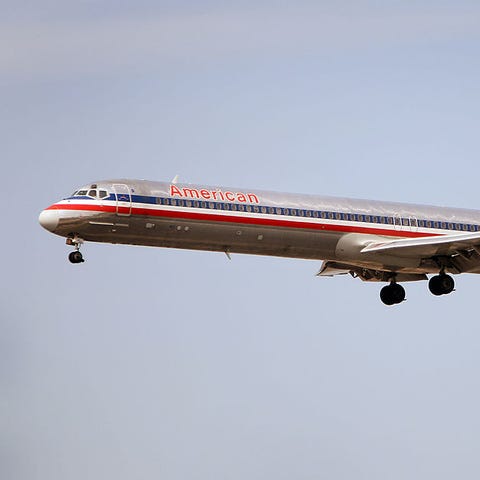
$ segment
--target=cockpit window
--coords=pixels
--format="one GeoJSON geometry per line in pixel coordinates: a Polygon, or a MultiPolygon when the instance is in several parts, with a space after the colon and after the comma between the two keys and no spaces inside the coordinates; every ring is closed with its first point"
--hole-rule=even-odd
{"type": "Polygon", "coordinates": [[[92,188],[88,189],[83,189],[77,190],[71,195],[72,197],[79,196],[88,196],[94,198],[98,198],[102,199],[109,196],[109,195],[108,191],[101,189],[103,190],[101,190],[97,188],[94,189],[92,188]]]}

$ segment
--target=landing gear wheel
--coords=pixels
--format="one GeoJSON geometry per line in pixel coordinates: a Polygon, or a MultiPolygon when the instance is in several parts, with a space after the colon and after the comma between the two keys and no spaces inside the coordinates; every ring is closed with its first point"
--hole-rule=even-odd
{"type": "Polygon", "coordinates": [[[445,295],[450,293],[454,290],[455,286],[454,279],[450,276],[445,274],[441,274],[435,276],[430,279],[429,284],[429,289],[432,294],[438,296],[445,295]]]}
{"type": "Polygon", "coordinates": [[[380,297],[382,301],[385,305],[392,305],[402,303],[405,299],[406,293],[404,288],[400,285],[395,283],[390,283],[392,284],[386,286],[381,289],[380,293],[380,297]]]}
{"type": "Polygon", "coordinates": [[[74,251],[69,254],[68,258],[71,263],[75,264],[84,262],[83,256],[80,251],[74,251]]]}

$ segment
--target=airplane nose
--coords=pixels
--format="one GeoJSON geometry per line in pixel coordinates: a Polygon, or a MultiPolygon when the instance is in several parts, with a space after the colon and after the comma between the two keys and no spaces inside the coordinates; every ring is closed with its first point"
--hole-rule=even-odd
{"type": "Polygon", "coordinates": [[[57,210],[43,210],[39,216],[39,222],[43,228],[51,232],[54,232],[58,225],[59,217],[57,210]]]}

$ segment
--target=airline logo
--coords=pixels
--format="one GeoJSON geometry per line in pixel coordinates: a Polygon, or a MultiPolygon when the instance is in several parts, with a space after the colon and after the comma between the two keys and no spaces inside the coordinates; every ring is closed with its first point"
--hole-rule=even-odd
{"type": "Polygon", "coordinates": [[[213,190],[205,189],[199,189],[184,187],[186,188],[180,188],[172,184],[170,187],[170,196],[175,197],[197,199],[210,200],[225,201],[233,203],[236,202],[242,203],[259,204],[258,196],[252,193],[224,191],[220,189],[213,190]]]}

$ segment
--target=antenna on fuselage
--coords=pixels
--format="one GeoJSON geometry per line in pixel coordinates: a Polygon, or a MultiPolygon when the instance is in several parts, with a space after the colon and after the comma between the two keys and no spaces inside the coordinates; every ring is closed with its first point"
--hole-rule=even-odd
{"type": "Polygon", "coordinates": [[[172,184],[174,184],[178,183],[179,177],[178,173],[171,181],[172,184]]]}

